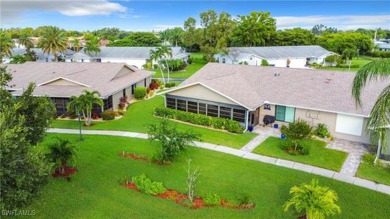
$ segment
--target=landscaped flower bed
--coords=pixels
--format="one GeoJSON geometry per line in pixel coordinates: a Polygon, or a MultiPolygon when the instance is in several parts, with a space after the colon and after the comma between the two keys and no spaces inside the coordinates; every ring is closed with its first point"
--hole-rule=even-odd
{"type": "Polygon", "coordinates": [[[177,191],[176,190],[166,189],[161,182],[156,182],[152,181],[143,174],[136,177],[132,177],[131,183],[127,177],[125,181],[126,182],[122,183],[123,186],[133,190],[152,195],[156,197],[173,201],[178,204],[184,207],[195,209],[207,207],[224,207],[234,209],[251,209],[255,207],[254,203],[250,202],[242,203],[238,205],[233,205],[224,199],[220,198],[217,204],[210,205],[205,202],[204,198],[200,197],[195,197],[192,203],[188,196],[177,191]]]}

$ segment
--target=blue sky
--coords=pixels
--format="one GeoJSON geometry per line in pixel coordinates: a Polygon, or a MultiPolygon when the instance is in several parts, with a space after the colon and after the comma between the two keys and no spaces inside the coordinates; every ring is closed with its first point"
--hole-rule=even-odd
{"type": "Polygon", "coordinates": [[[313,0],[309,1],[245,0],[232,1],[214,0],[210,1],[202,0],[192,1],[188,0],[164,1],[155,0],[151,1],[139,0],[135,1],[87,0],[82,1],[70,0],[1,0],[1,27],[7,28],[12,27],[35,27],[45,25],[54,25],[69,30],[93,30],[105,27],[116,27],[124,30],[135,31],[143,31],[160,30],[177,26],[182,26],[185,20],[191,16],[198,19],[200,12],[211,9],[218,12],[225,11],[234,16],[247,14],[251,11],[269,11],[277,21],[277,28],[282,29],[300,27],[309,29],[316,24],[322,24],[344,30],[360,28],[383,28],[390,29],[390,0],[374,1],[336,1],[321,1],[313,0]]]}

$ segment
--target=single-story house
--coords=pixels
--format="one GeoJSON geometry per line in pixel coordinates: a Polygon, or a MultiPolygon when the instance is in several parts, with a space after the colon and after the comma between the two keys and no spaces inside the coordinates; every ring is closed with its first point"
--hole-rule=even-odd
{"type": "Polygon", "coordinates": [[[357,107],[351,93],[351,88],[355,73],[345,72],[317,70],[281,68],[241,65],[236,65],[209,63],[177,87],[165,93],[167,107],[180,110],[212,116],[232,119],[239,122],[245,127],[265,124],[263,120],[265,116],[272,116],[276,120],[274,124],[283,125],[301,118],[314,126],[320,123],[325,124],[332,135],[337,138],[364,143],[369,143],[369,137],[365,129],[370,112],[377,98],[381,92],[390,82],[389,80],[379,80],[375,83],[369,83],[362,92],[362,107],[357,107]]]}
{"type": "Polygon", "coordinates": [[[388,41],[384,40],[382,41],[374,41],[374,47],[375,45],[374,50],[377,51],[385,51],[390,52],[390,43],[388,41]]]}
{"type": "Polygon", "coordinates": [[[83,90],[94,91],[98,91],[104,103],[104,106],[95,108],[96,112],[99,113],[104,110],[117,110],[120,98],[125,96],[129,99],[133,96],[135,88],[139,86],[147,87],[151,82],[152,73],[147,71],[141,70],[125,64],[117,63],[76,63],[54,62],[49,63],[39,62],[27,62],[23,64],[17,64],[7,65],[7,71],[12,72],[13,80],[8,84],[15,85],[7,89],[12,92],[12,96],[20,96],[26,87],[33,81],[36,85],[33,95],[38,96],[49,96],[56,106],[58,115],[66,113],[66,106],[71,96],[79,96],[83,90]]]}
{"type": "MultiPolygon", "coordinates": [[[[54,58],[53,54],[51,54],[43,53],[43,50],[40,48],[32,48],[29,50],[34,51],[37,57],[37,62],[53,62],[54,58]]],[[[12,61],[12,56],[23,55],[27,53],[27,52],[26,48],[18,48],[14,47],[16,48],[11,49],[11,57],[5,56],[3,58],[3,63],[10,63],[11,59],[12,61]]],[[[59,53],[59,57],[65,58],[64,57],[73,55],[74,53],[75,52],[67,48],[66,53],[59,53]]]]}
{"type": "Polygon", "coordinates": [[[214,56],[214,57],[218,63],[237,64],[243,64],[260,66],[262,64],[262,60],[266,60],[270,66],[279,67],[302,68],[308,68],[310,64],[316,63],[321,65],[325,63],[325,58],[336,53],[334,53],[329,51],[317,45],[310,46],[283,46],[261,47],[230,47],[227,54],[220,53],[214,56]]]}
{"type": "MultiPolygon", "coordinates": [[[[156,49],[156,47],[100,47],[100,52],[95,55],[94,53],[89,54],[85,52],[85,47],[81,50],[73,55],[66,57],[66,62],[92,62],[90,61],[99,62],[124,63],[142,69],[142,66],[150,60],[150,51],[156,49]]],[[[180,59],[187,62],[189,54],[185,52],[179,47],[171,47],[172,51],[172,59],[180,59]]]]}

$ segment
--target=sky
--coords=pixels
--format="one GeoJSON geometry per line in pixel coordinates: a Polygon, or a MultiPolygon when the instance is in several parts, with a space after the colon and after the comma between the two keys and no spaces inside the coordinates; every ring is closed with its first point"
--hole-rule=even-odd
{"type": "Polygon", "coordinates": [[[331,0],[307,0],[303,1],[259,0],[175,0],[168,1],[160,0],[77,0],[0,0],[0,22],[1,28],[22,27],[36,27],[46,25],[53,25],[67,30],[90,31],[107,27],[114,27],[128,31],[158,31],[175,27],[182,27],[187,17],[192,17],[198,20],[199,27],[199,14],[204,11],[211,10],[218,12],[226,11],[234,17],[238,15],[246,15],[253,11],[265,11],[270,12],[272,17],[276,19],[277,29],[286,29],[298,27],[310,29],[317,24],[322,24],[342,30],[348,30],[360,28],[377,29],[375,28],[390,29],[390,0],[373,1],[369,0],[351,0],[347,1],[331,0]]]}

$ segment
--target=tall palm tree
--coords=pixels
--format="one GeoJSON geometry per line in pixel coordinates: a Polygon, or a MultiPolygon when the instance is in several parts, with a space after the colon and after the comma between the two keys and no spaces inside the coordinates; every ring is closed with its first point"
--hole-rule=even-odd
{"type": "Polygon", "coordinates": [[[167,72],[167,81],[169,84],[170,78],[170,72],[168,60],[169,59],[172,57],[172,49],[170,47],[166,46],[162,46],[158,48],[157,49],[164,59],[165,61],[167,72]]]}
{"type": "Polygon", "coordinates": [[[28,34],[26,33],[24,33],[20,35],[17,41],[20,45],[22,45],[26,47],[27,52],[30,52],[30,49],[34,47],[34,45],[31,40],[28,34]]]}
{"type": "Polygon", "coordinates": [[[325,216],[333,215],[341,213],[341,209],[335,202],[337,201],[338,197],[335,191],[331,190],[327,187],[323,187],[318,185],[318,180],[312,179],[311,184],[303,184],[300,186],[294,186],[290,189],[290,193],[294,196],[284,204],[284,210],[287,211],[292,205],[297,212],[301,213],[302,211],[306,213],[306,218],[310,219],[314,218],[319,219],[325,218],[325,216]]]}
{"type": "Polygon", "coordinates": [[[170,29],[166,29],[168,30],[165,30],[161,32],[160,33],[160,38],[163,42],[163,43],[165,46],[168,41],[169,43],[170,37],[170,29]]]}
{"type": "Polygon", "coordinates": [[[82,111],[83,117],[84,117],[86,126],[90,126],[92,122],[92,111],[94,104],[96,104],[100,106],[103,106],[103,101],[100,97],[100,96],[99,92],[95,91],[93,91],[83,90],[83,93],[78,97],[73,96],[72,95],[70,103],[69,101],[67,105],[67,110],[70,110],[75,109],[77,113],[82,111]]]}
{"type": "Polygon", "coordinates": [[[77,151],[76,150],[75,146],[67,139],[56,138],[56,141],[52,143],[49,145],[50,151],[46,156],[53,162],[56,163],[60,163],[60,170],[61,174],[64,174],[67,167],[67,163],[74,157],[77,151]]]}
{"type": "Polygon", "coordinates": [[[87,54],[91,55],[92,51],[95,55],[95,58],[100,51],[101,51],[99,47],[99,39],[95,37],[94,37],[92,38],[87,42],[84,50],[87,54]]]}
{"type": "Polygon", "coordinates": [[[163,56],[161,52],[161,50],[157,49],[155,50],[150,50],[150,59],[152,62],[155,61],[156,61],[156,62],[159,67],[161,74],[164,85],[165,85],[165,79],[162,68],[161,67],[160,60],[161,60],[163,56]]]}
{"type": "Polygon", "coordinates": [[[78,52],[80,50],[81,44],[80,40],[78,38],[74,38],[71,42],[72,43],[72,47],[75,52],[78,52]]]}
{"type": "MultiPolygon", "coordinates": [[[[390,124],[390,85],[387,85],[382,92],[378,97],[371,111],[370,116],[368,120],[367,129],[371,136],[371,140],[378,139],[378,145],[376,157],[374,163],[376,163],[383,149],[385,151],[390,150],[390,147],[388,143],[388,132],[390,124]]],[[[352,94],[355,99],[356,103],[360,106],[363,104],[360,99],[361,93],[366,84],[372,81],[390,78],[390,59],[379,59],[381,60],[376,60],[367,64],[358,70],[354,79],[352,86],[352,94]]]]}
{"type": "Polygon", "coordinates": [[[11,50],[14,46],[14,44],[11,38],[1,29],[0,30],[0,63],[2,63],[3,59],[2,61],[3,56],[6,56],[11,57],[12,55],[12,50],[11,50]]]}
{"type": "Polygon", "coordinates": [[[57,27],[50,26],[46,27],[42,33],[42,35],[40,38],[40,42],[39,44],[43,51],[43,53],[49,54],[53,54],[55,63],[56,62],[58,62],[58,55],[60,52],[65,53],[67,49],[67,40],[63,32],[57,27]]]}

